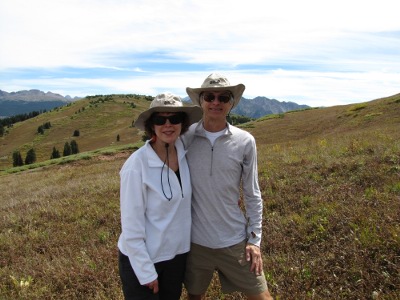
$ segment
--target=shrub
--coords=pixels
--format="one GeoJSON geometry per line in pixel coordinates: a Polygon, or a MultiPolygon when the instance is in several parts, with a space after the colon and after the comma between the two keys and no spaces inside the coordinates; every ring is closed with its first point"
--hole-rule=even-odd
{"type": "Polygon", "coordinates": [[[54,146],[53,149],[50,159],[60,158],[61,157],[59,152],[54,146]]]}
{"type": "Polygon", "coordinates": [[[19,151],[14,151],[13,154],[13,167],[22,166],[23,166],[24,163],[23,162],[21,154],[19,151]]]}
{"type": "Polygon", "coordinates": [[[75,154],[79,153],[78,145],[76,141],[74,140],[72,140],[70,144],[71,152],[71,154],[75,154]]]}
{"type": "Polygon", "coordinates": [[[36,154],[34,149],[32,147],[27,153],[25,160],[25,164],[28,165],[34,163],[36,160],[36,154]]]}
{"type": "Polygon", "coordinates": [[[72,154],[70,153],[72,153],[70,144],[67,141],[64,145],[63,156],[68,156],[72,154]]]}

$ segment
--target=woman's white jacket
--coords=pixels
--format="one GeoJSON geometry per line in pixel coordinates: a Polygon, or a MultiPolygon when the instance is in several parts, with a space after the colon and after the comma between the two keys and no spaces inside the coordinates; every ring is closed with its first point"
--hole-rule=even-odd
{"type": "Polygon", "coordinates": [[[180,254],[188,252],[190,248],[191,214],[191,197],[192,193],[189,170],[182,141],[178,139],[175,144],[177,150],[181,185],[175,172],[164,165],[161,160],[152,148],[149,141],[129,157],[120,171],[120,193],[121,223],[122,231],[118,242],[118,246],[121,252],[128,257],[135,273],[142,285],[153,281],[158,277],[153,263],[169,260],[180,254]],[[172,190],[172,199],[168,200],[171,196],[172,190]]]}

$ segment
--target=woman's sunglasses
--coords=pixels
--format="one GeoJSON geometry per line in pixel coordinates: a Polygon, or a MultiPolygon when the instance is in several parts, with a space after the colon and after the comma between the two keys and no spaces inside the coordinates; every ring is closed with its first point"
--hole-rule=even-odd
{"type": "Polygon", "coordinates": [[[217,97],[219,100],[219,102],[226,103],[230,102],[232,98],[232,95],[229,93],[225,93],[218,95],[218,96],[212,93],[203,93],[203,99],[207,102],[213,102],[217,97]]]}
{"type": "Polygon", "coordinates": [[[152,119],[154,124],[160,126],[166,124],[166,121],[169,120],[170,124],[175,125],[182,123],[184,118],[182,114],[173,114],[175,115],[165,116],[155,115],[152,119]]]}

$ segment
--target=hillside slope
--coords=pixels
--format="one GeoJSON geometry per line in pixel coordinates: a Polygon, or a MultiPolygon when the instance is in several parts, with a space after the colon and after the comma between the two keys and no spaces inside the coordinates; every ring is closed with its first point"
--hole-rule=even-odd
{"type": "Polygon", "coordinates": [[[101,96],[89,97],[55,109],[23,122],[16,123],[12,128],[9,128],[7,134],[0,138],[1,145],[0,150],[0,170],[12,167],[12,151],[19,150],[24,159],[27,151],[31,148],[35,149],[38,162],[49,159],[54,146],[62,153],[65,143],[74,139],[78,144],[80,152],[88,151],[112,145],[117,143],[117,137],[119,134],[121,144],[133,143],[138,141],[142,138],[137,129],[131,127],[132,123],[141,111],[147,109],[149,105],[148,96],[126,95],[113,95],[109,96],[101,96]],[[38,127],[47,122],[51,122],[51,128],[46,130],[43,135],[37,132],[38,127]],[[75,130],[79,130],[80,136],[75,138],[73,134],[75,130]]]}
{"type": "MultiPolygon", "coordinates": [[[[126,95],[110,95],[89,97],[72,103],[68,105],[40,115],[35,118],[15,124],[4,137],[0,137],[0,171],[12,167],[12,152],[18,150],[24,158],[29,149],[34,148],[38,162],[48,160],[54,146],[62,153],[64,144],[73,140],[77,141],[80,152],[90,151],[112,145],[134,143],[142,139],[141,132],[132,127],[132,123],[141,112],[148,108],[150,96],[126,95]],[[42,135],[37,133],[37,127],[49,121],[52,126],[42,135]],[[79,130],[81,136],[73,137],[74,130],[79,130]],[[119,134],[120,141],[116,142],[119,134]]],[[[395,131],[399,128],[400,120],[400,113],[399,104],[400,94],[364,103],[288,112],[283,114],[266,116],[241,126],[253,134],[260,144],[280,143],[314,137],[331,136],[349,131],[372,130],[377,127],[390,131],[395,131]]]]}
{"type": "Polygon", "coordinates": [[[338,137],[348,134],[352,134],[364,131],[372,131],[377,130],[398,135],[400,131],[400,94],[379,99],[363,103],[306,110],[289,112],[282,114],[271,116],[267,116],[241,126],[252,133],[260,144],[265,144],[291,142],[304,139],[338,137]]]}

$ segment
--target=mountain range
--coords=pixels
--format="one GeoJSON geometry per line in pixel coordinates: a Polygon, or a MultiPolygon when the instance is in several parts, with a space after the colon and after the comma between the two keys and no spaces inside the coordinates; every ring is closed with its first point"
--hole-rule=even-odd
{"type": "Polygon", "coordinates": [[[16,92],[10,92],[10,93],[0,90],[0,100],[26,101],[30,102],[45,101],[57,101],[55,100],[61,101],[68,102],[75,101],[81,98],[77,97],[72,98],[70,95],[65,96],[65,97],[59,94],[50,92],[45,93],[45,92],[35,89],[30,90],[24,90],[16,92]]]}
{"type": "Polygon", "coordinates": [[[283,102],[273,99],[269,99],[265,97],[257,97],[253,99],[242,98],[238,105],[232,111],[233,113],[253,118],[258,118],[266,115],[273,114],[278,114],[296,110],[306,109],[311,107],[304,105],[300,105],[296,103],[292,102],[283,102]]]}
{"type": "Polygon", "coordinates": [[[34,111],[39,111],[50,110],[56,107],[59,107],[80,99],[79,97],[72,97],[68,95],[64,97],[62,95],[50,92],[45,93],[45,92],[35,89],[29,90],[24,90],[16,92],[8,92],[0,90],[0,117],[7,117],[27,113],[34,111]]]}
{"type": "MultiPolygon", "coordinates": [[[[290,111],[306,109],[310,108],[310,106],[304,105],[300,105],[294,102],[282,102],[275,99],[270,99],[266,97],[259,96],[253,99],[249,99],[242,97],[240,101],[236,107],[232,111],[233,115],[234,114],[240,115],[252,118],[258,118],[267,115],[284,113],[290,111]]],[[[190,97],[186,97],[182,99],[185,102],[191,102],[190,97]]]]}
{"type": "MultiPolygon", "coordinates": [[[[0,90],[0,117],[7,117],[31,112],[32,111],[46,111],[62,106],[80,99],[79,97],[62,96],[62,95],[50,92],[46,93],[36,89],[26,90],[10,93],[0,90]]],[[[302,105],[292,102],[281,102],[277,100],[264,97],[257,97],[253,99],[242,98],[237,107],[231,111],[232,113],[252,118],[258,118],[265,115],[282,113],[290,111],[309,108],[307,105],[302,105]]],[[[190,98],[188,96],[182,100],[185,102],[190,102],[190,98]]]]}
{"type": "MultiPolygon", "coordinates": [[[[32,111],[39,111],[50,110],[80,99],[79,97],[62,96],[62,95],[50,92],[46,93],[36,89],[26,90],[10,93],[0,90],[0,117],[7,117],[19,114],[28,113],[32,111]]],[[[284,113],[290,111],[311,108],[306,105],[300,105],[294,102],[281,102],[275,99],[271,99],[264,97],[257,97],[253,99],[242,98],[238,105],[232,111],[232,113],[252,118],[258,118],[266,115],[284,113]]],[[[185,102],[190,102],[190,98],[188,96],[182,100],[185,102]]]]}

